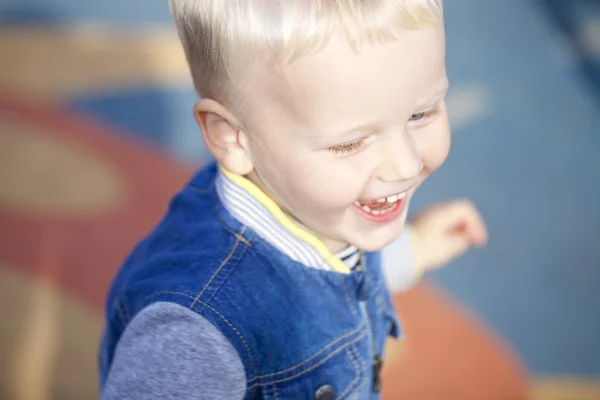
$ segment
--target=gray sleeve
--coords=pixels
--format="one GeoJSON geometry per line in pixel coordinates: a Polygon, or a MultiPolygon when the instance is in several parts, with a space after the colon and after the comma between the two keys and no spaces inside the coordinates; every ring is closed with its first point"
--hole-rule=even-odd
{"type": "Polygon", "coordinates": [[[120,339],[101,397],[104,400],[126,399],[131,400],[175,399],[180,400],[195,399],[225,399],[229,400],[242,399],[246,391],[246,378],[243,365],[238,354],[226,337],[206,319],[185,307],[170,303],[163,302],[153,304],[141,311],[131,322],[120,339]]]}
{"type": "Polygon", "coordinates": [[[418,281],[419,277],[415,263],[414,251],[412,245],[410,226],[406,223],[405,228],[397,239],[382,250],[382,266],[387,285],[390,292],[395,293],[406,290],[413,286],[418,281]]]}

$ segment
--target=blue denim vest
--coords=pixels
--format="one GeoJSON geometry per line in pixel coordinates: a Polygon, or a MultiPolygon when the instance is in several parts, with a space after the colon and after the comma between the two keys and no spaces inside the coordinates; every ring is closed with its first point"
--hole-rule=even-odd
{"type": "Polygon", "coordinates": [[[245,369],[247,381],[246,399],[379,399],[380,373],[387,335],[399,336],[399,326],[381,270],[379,253],[363,254],[361,266],[351,273],[346,274],[309,268],[289,258],[231,216],[219,201],[214,184],[217,170],[213,163],[198,173],[186,187],[172,200],[169,211],[155,230],[136,247],[115,278],[107,299],[107,323],[100,351],[100,380],[104,383],[120,336],[137,312],[154,302],[167,301],[188,307],[209,320],[227,337],[238,352],[245,369]]]}

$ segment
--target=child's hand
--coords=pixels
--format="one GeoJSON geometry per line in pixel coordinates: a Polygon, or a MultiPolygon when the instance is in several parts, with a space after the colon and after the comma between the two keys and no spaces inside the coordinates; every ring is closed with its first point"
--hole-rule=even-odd
{"type": "Polygon", "coordinates": [[[419,214],[412,222],[412,231],[414,236],[416,257],[419,270],[423,272],[427,270],[438,268],[464,253],[472,246],[482,247],[487,243],[488,237],[486,228],[479,213],[471,202],[466,200],[459,200],[434,206],[419,214]]]}

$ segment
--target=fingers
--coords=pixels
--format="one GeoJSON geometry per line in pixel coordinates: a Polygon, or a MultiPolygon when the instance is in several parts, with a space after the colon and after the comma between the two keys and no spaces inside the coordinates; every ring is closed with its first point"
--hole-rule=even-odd
{"type": "Polygon", "coordinates": [[[445,211],[442,218],[444,224],[452,230],[459,234],[463,235],[470,243],[478,246],[482,246],[486,244],[488,239],[487,229],[482,217],[471,201],[465,200],[459,200],[443,205],[445,211]]]}
{"type": "Polygon", "coordinates": [[[487,229],[481,216],[472,202],[465,200],[457,200],[451,202],[437,205],[426,210],[417,216],[412,224],[414,233],[418,239],[418,253],[425,269],[437,268],[463,254],[472,246],[482,247],[487,243],[488,237],[487,229]]]}

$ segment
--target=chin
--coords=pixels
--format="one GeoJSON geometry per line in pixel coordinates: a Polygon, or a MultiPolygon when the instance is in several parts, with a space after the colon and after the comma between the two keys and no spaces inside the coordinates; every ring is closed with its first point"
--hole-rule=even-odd
{"type": "Polygon", "coordinates": [[[353,238],[349,238],[348,241],[361,250],[368,252],[374,252],[382,249],[392,243],[401,235],[404,230],[405,222],[405,218],[403,215],[400,221],[395,221],[393,226],[389,226],[383,229],[370,232],[358,232],[353,238]]]}
{"type": "Polygon", "coordinates": [[[369,237],[358,238],[357,240],[349,241],[351,243],[356,247],[366,252],[374,252],[378,251],[382,249],[388,245],[394,242],[399,235],[388,235],[385,237],[378,238],[373,236],[369,237]]]}

